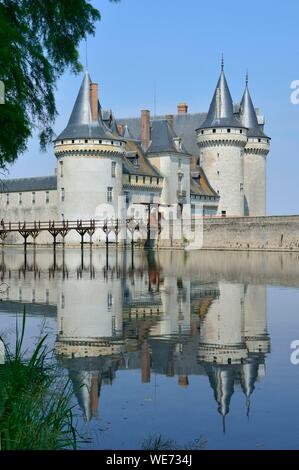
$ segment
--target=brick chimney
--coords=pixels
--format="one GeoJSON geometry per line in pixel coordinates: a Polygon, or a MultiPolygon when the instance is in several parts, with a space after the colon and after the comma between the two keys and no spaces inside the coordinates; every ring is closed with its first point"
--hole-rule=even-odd
{"type": "Polygon", "coordinates": [[[141,351],[141,377],[142,383],[146,383],[150,382],[150,349],[148,344],[146,341],[142,344],[141,351]]]}
{"type": "Polygon", "coordinates": [[[179,103],[177,107],[177,110],[178,114],[187,114],[188,112],[188,107],[187,103],[179,103]]]}
{"type": "Polygon", "coordinates": [[[173,128],[174,118],[173,114],[167,114],[166,117],[166,119],[170,127],[173,128]]]}
{"type": "Polygon", "coordinates": [[[141,142],[144,150],[146,151],[149,145],[150,139],[150,111],[148,110],[142,110],[141,113],[141,142]]]}
{"type": "Polygon", "coordinates": [[[186,375],[179,375],[179,379],[178,382],[180,386],[184,388],[188,387],[189,383],[188,376],[186,375]]]}
{"type": "Polygon", "coordinates": [[[98,83],[91,83],[90,86],[90,103],[92,119],[93,122],[98,120],[98,83]]]}
{"type": "Polygon", "coordinates": [[[122,124],[117,124],[118,131],[121,136],[123,135],[124,129],[124,125],[122,124]]]}

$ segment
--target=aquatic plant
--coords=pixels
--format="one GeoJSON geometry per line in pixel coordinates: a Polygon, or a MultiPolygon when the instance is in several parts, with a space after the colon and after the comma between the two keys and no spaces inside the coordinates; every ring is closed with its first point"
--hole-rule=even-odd
{"type": "Polygon", "coordinates": [[[143,441],[141,446],[142,450],[157,450],[155,451],[162,450],[203,450],[206,446],[207,442],[201,435],[199,438],[195,439],[189,443],[183,445],[179,444],[176,440],[164,438],[160,433],[156,434],[151,434],[143,441]]]}
{"type": "Polygon", "coordinates": [[[71,448],[76,448],[76,432],[73,422],[73,416],[71,402],[72,390],[69,382],[59,375],[49,359],[49,353],[45,345],[46,335],[39,339],[30,357],[26,360],[23,348],[25,329],[26,315],[24,310],[20,332],[17,322],[16,329],[16,338],[13,352],[7,342],[1,338],[4,344],[5,356],[4,364],[0,364],[0,427],[1,449],[6,450],[28,449],[45,450],[71,448]]]}

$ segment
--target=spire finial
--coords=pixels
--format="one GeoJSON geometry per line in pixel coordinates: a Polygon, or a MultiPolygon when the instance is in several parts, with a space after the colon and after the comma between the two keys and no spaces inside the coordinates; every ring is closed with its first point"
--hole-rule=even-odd
{"type": "Polygon", "coordinates": [[[88,71],[88,54],[87,43],[87,39],[85,36],[85,71],[88,71]]]}
{"type": "Polygon", "coordinates": [[[248,68],[246,71],[246,86],[248,86],[248,68]]]}
{"type": "Polygon", "coordinates": [[[222,52],[221,65],[221,69],[223,72],[224,68],[224,56],[222,52]]]}

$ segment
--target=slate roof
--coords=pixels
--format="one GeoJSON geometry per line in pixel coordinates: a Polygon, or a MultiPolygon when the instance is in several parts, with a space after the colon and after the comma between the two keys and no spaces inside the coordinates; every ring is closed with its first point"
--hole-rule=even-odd
{"type": "Polygon", "coordinates": [[[216,87],[212,100],[207,116],[200,128],[225,127],[242,127],[241,123],[234,113],[234,108],[233,103],[229,89],[224,72],[222,65],[221,73],[218,81],[216,87]]]}
{"type": "MultiPolygon", "coordinates": [[[[199,128],[204,121],[208,113],[196,113],[192,114],[188,113],[189,114],[180,114],[174,115],[173,128],[176,135],[183,139],[184,146],[187,152],[192,155],[199,155],[199,149],[197,145],[196,139],[196,134],[195,129],[199,128]]],[[[141,141],[141,123],[139,117],[134,118],[130,118],[122,118],[118,119],[118,122],[123,124],[123,125],[127,124],[134,139],[141,141]]],[[[156,119],[159,120],[165,119],[165,116],[157,116],[156,119]]]]}
{"type": "Polygon", "coordinates": [[[210,184],[202,168],[198,167],[196,171],[191,172],[190,187],[190,192],[191,196],[194,195],[206,196],[213,197],[217,197],[218,200],[220,197],[210,184]]]}
{"type": "Polygon", "coordinates": [[[246,80],[246,85],[244,93],[241,101],[240,108],[240,118],[242,125],[248,129],[248,137],[267,137],[258,123],[257,115],[250,95],[247,79],[246,80]]]}
{"type": "Polygon", "coordinates": [[[26,178],[20,178],[4,180],[1,181],[1,191],[9,193],[14,192],[38,191],[47,190],[57,190],[57,178],[54,174],[53,176],[36,177],[26,178]]]}
{"type": "Polygon", "coordinates": [[[181,149],[178,149],[175,143],[175,139],[179,139],[177,135],[166,119],[161,120],[156,120],[152,121],[151,126],[151,141],[148,149],[146,154],[154,154],[169,153],[169,152],[177,154],[186,154],[188,153],[184,146],[183,141],[181,144],[181,149]]]}
{"type": "Polygon", "coordinates": [[[151,176],[156,177],[163,178],[161,174],[158,171],[149,161],[145,156],[143,151],[139,143],[132,141],[126,141],[126,152],[128,152],[128,157],[124,156],[123,159],[123,173],[128,174],[138,175],[145,176],[151,176]],[[132,156],[137,154],[138,158],[138,166],[134,165],[130,160],[129,156],[132,156]]]}
{"type": "Polygon", "coordinates": [[[66,127],[62,132],[55,140],[71,139],[78,138],[94,138],[98,139],[107,138],[111,139],[113,136],[102,120],[101,107],[99,103],[99,114],[98,121],[92,121],[90,102],[90,89],[91,79],[89,73],[85,71],[85,73],[79,92],[72,111],[70,118],[66,127]]]}

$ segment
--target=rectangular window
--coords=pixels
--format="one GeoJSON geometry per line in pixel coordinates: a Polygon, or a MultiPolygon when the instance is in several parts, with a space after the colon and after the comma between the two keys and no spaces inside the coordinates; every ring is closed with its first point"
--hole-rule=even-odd
{"type": "Polygon", "coordinates": [[[111,171],[111,175],[114,179],[116,176],[116,162],[112,161],[111,171]]]}
{"type": "Polygon", "coordinates": [[[244,186],[243,183],[240,183],[240,191],[243,191],[244,190],[244,186]]]}
{"type": "Polygon", "coordinates": [[[61,188],[61,202],[64,202],[65,198],[65,192],[64,188],[61,188]]]}
{"type": "Polygon", "coordinates": [[[19,205],[23,204],[22,203],[22,193],[19,193],[19,205]]]}
{"type": "Polygon", "coordinates": [[[135,177],[136,183],[138,183],[138,176],[135,177]]]}
{"type": "Polygon", "coordinates": [[[35,192],[32,192],[32,204],[35,204],[36,201],[35,192]]]}
{"type": "Polygon", "coordinates": [[[6,204],[9,205],[9,193],[7,193],[6,196],[6,204]]]}
{"type": "Polygon", "coordinates": [[[146,180],[145,176],[143,176],[143,184],[145,184],[146,180]]]}
{"type": "Polygon", "coordinates": [[[46,191],[45,200],[46,204],[50,203],[49,202],[49,191],[46,191]]]}
{"type": "Polygon", "coordinates": [[[63,175],[63,162],[62,161],[58,162],[60,163],[60,176],[62,179],[63,175]]]}
{"type": "Polygon", "coordinates": [[[181,168],[182,166],[182,162],[180,158],[178,161],[178,168],[181,168]]]}
{"type": "Polygon", "coordinates": [[[113,188],[111,187],[107,187],[107,202],[112,202],[112,196],[113,188]]]}
{"type": "Polygon", "coordinates": [[[129,204],[129,192],[127,191],[124,192],[126,206],[127,205],[129,204]]]}

